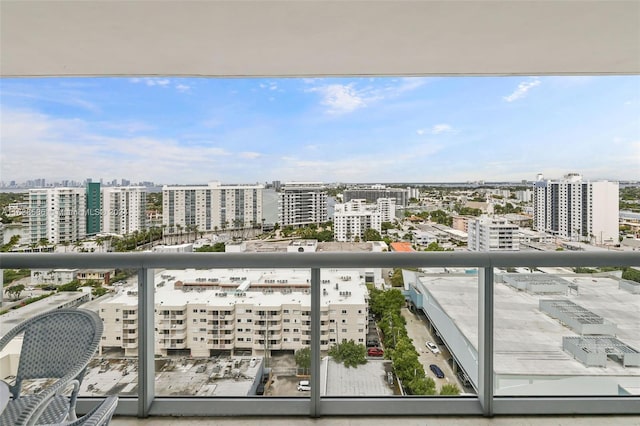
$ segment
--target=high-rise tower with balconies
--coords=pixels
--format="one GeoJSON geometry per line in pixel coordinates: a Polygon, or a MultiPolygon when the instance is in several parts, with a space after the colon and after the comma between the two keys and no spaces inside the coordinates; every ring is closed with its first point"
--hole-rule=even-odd
{"type": "Polygon", "coordinates": [[[583,181],[581,174],[571,173],[564,176],[562,180],[553,181],[544,179],[540,174],[533,186],[534,215],[533,228],[539,231],[547,232],[562,238],[577,241],[584,241],[599,244],[614,244],[618,242],[619,190],[619,182],[603,181],[583,181]]]}
{"type": "Polygon", "coordinates": [[[324,184],[316,182],[287,182],[282,188],[279,201],[279,220],[282,226],[289,226],[300,227],[315,224],[322,224],[328,220],[327,192],[324,184]]]}

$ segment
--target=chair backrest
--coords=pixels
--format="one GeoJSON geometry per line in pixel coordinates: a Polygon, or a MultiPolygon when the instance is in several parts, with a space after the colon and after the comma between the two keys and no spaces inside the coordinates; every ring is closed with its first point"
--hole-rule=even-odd
{"type": "Polygon", "coordinates": [[[24,379],[45,378],[60,378],[81,366],[79,373],[84,369],[98,348],[103,330],[103,324],[98,315],[94,312],[82,309],[60,309],[32,317],[16,327],[24,329],[24,336],[16,379],[16,385],[24,379]]]}

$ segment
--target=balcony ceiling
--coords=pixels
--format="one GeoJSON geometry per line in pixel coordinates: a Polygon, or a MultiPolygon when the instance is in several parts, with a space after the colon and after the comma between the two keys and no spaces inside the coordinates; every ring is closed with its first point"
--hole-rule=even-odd
{"type": "Polygon", "coordinates": [[[640,74],[640,1],[517,1],[513,0],[439,1],[257,1],[59,1],[1,0],[0,5],[0,75],[5,76],[85,76],[108,75],[247,76],[392,75],[640,74]]]}

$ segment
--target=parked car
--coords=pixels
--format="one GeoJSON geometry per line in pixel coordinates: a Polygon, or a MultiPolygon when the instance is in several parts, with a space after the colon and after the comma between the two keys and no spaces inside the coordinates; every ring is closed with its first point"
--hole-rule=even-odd
{"type": "Polygon", "coordinates": [[[301,380],[303,381],[299,381],[297,388],[298,391],[310,391],[311,389],[310,385],[310,381],[306,380],[301,380]]]}
{"type": "Polygon", "coordinates": [[[430,341],[427,341],[426,343],[426,347],[430,349],[434,354],[436,354],[440,353],[440,351],[436,344],[430,341]]]}
{"type": "Polygon", "coordinates": [[[379,344],[380,343],[378,339],[377,338],[375,339],[368,339],[366,343],[366,346],[369,348],[373,347],[377,347],[379,344]]]}
{"type": "Polygon", "coordinates": [[[430,367],[431,371],[435,374],[437,378],[443,378],[445,377],[444,373],[437,365],[433,364],[431,364],[430,367]]]}
{"type": "Polygon", "coordinates": [[[372,348],[368,348],[367,352],[368,356],[375,357],[382,357],[384,354],[384,350],[378,347],[370,347],[372,348]]]}

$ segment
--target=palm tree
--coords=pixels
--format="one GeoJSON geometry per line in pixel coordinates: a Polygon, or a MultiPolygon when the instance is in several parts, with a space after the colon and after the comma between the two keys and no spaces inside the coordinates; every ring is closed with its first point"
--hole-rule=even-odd
{"type": "Polygon", "coordinates": [[[104,252],[104,246],[103,246],[105,239],[104,237],[96,237],[95,239],[96,245],[100,246],[102,252],[103,250],[104,252]]]}
{"type": "Polygon", "coordinates": [[[183,226],[179,224],[176,225],[178,232],[179,236],[179,240],[181,240],[183,234],[182,230],[183,232],[183,226]]]}

